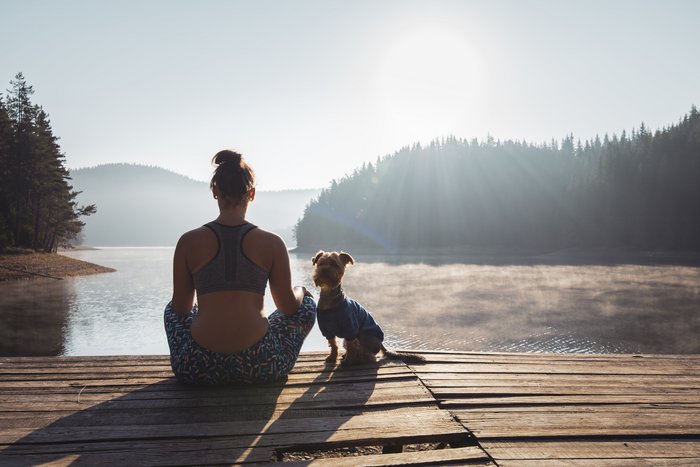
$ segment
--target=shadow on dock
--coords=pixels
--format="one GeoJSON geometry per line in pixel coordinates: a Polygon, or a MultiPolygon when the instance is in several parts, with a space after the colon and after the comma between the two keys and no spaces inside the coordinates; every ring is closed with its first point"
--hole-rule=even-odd
{"type": "MultiPolygon", "coordinates": [[[[147,361],[128,363],[130,375],[113,372],[118,369],[104,361],[105,368],[92,370],[106,371],[111,374],[63,374],[60,380],[57,374],[19,372],[25,377],[12,388],[3,388],[4,401],[15,405],[14,417],[4,419],[2,465],[36,465],[40,463],[118,463],[124,465],[149,464],[241,463],[275,461],[282,456],[282,451],[320,445],[347,424],[357,412],[352,408],[363,407],[374,393],[377,368],[363,369],[361,378],[348,379],[348,374],[334,368],[303,365],[286,382],[251,386],[196,387],[182,383],[171,377],[149,384],[154,369],[159,373],[168,371],[147,361]],[[44,375],[33,384],[26,377],[44,375]]],[[[5,385],[12,383],[4,378],[5,385]]]]}
{"type": "Polygon", "coordinates": [[[347,369],[326,365],[320,353],[303,354],[285,382],[251,386],[195,387],[181,383],[173,377],[166,357],[56,357],[0,359],[0,376],[2,429],[0,433],[0,462],[4,465],[70,464],[169,465],[267,463],[300,458],[288,455],[292,452],[321,451],[327,453],[342,448],[378,446],[386,452],[400,453],[403,445],[411,443],[455,441],[468,436],[466,431],[445,412],[437,409],[434,399],[405,364],[390,362],[347,369]]]}

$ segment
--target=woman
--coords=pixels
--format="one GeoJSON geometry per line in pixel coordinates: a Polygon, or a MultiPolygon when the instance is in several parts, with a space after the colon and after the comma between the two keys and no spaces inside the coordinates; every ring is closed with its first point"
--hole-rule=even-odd
{"type": "Polygon", "coordinates": [[[311,295],[304,287],[292,287],[289,256],[285,244],[279,236],[256,227],[245,220],[248,204],[255,199],[254,172],[238,153],[224,149],[213,157],[216,167],[210,186],[221,212],[214,221],[182,235],[175,249],[173,267],[173,296],[165,311],[165,326],[174,374],[184,381],[205,384],[247,383],[279,380],[285,377],[295,364],[302,344],[315,322],[316,304],[311,295]],[[268,280],[277,310],[267,318],[263,314],[263,300],[268,280]]]}

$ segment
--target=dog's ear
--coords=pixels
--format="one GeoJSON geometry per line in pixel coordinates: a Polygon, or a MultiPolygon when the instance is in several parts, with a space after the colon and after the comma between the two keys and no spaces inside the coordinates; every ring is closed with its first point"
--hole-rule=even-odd
{"type": "Polygon", "coordinates": [[[316,265],[316,264],[318,260],[324,253],[324,251],[320,249],[312,259],[312,265],[316,265]]]}
{"type": "Polygon", "coordinates": [[[345,265],[349,264],[347,263],[354,264],[354,260],[352,256],[349,254],[345,252],[341,251],[339,255],[339,257],[343,263],[345,265]]]}

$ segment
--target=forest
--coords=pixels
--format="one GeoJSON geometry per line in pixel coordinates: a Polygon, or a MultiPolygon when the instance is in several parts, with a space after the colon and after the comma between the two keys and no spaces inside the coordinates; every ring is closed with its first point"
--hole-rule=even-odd
{"type": "Polygon", "coordinates": [[[75,198],[80,194],[72,189],[68,170],[64,166],[65,158],[58,143],[58,139],[53,133],[48,115],[40,106],[31,103],[33,89],[19,72],[11,83],[6,98],[0,93],[0,250],[11,248],[23,248],[54,253],[58,247],[66,245],[79,234],[84,224],[79,218],[96,212],[95,205],[79,206],[75,198]]]}
{"type": "Polygon", "coordinates": [[[416,144],[380,158],[333,183],[307,206],[295,229],[299,250],[340,249],[386,252],[392,253],[417,249],[454,249],[487,248],[494,250],[551,251],[568,248],[622,247],[643,250],[683,251],[700,250],[700,115],[694,105],[676,124],[651,132],[643,124],[629,134],[598,137],[582,142],[571,135],[545,144],[532,144],[524,141],[466,140],[450,137],[423,146],[416,144]]]}

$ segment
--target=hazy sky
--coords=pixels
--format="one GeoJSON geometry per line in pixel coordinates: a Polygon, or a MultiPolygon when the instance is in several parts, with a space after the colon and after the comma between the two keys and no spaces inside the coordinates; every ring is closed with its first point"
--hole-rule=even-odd
{"type": "Polygon", "coordinates": [[[70,169],[112,162],[135,162],[164,167],[203,181],[211,174],[210,157],[222,147],[240,150],[257,171],[259,189],[322,187],[368,161],[412,143],[447,136],[548,141],[571,133],[583,139],[639,126],[642,121],[653,130],[676,122],[693,104],[700,105],[700,69],[698,29],[700,1],[564,1],[408,1],[376,0],[260,1],[112,1],[0,0],[0,91],[20,70],[36,91],[33,100],[48,112],[70,169]]]}

